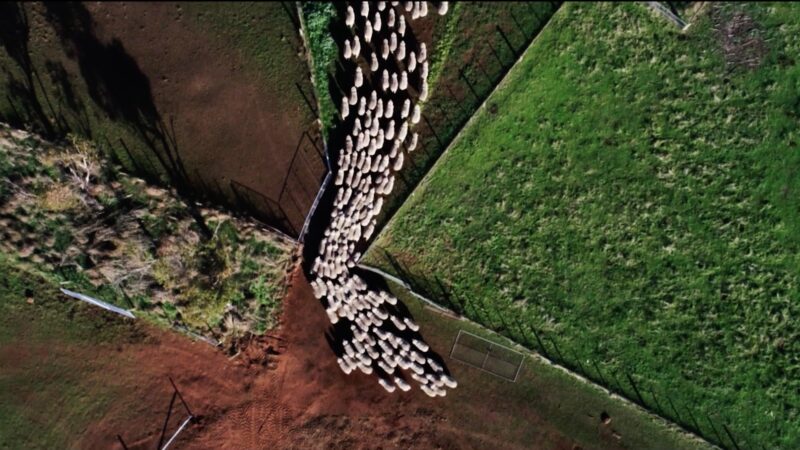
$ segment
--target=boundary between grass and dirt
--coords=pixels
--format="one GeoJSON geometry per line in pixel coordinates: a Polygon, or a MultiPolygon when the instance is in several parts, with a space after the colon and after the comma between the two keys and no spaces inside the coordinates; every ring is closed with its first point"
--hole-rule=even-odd
{"type": "Polygon", "coordinates": [[[536,351],[530,349],[507,337],[501,335],[491,329],[433,301],[414,291],[409,283],[378,268],[363,264],[357,264],[358,268],[376,274],[406,290],[411,295],[432,308],[428,308],[447,318],[469,324],[496,338],[506,341],[514,349],[535,360],[540,363],[555,369],[580,382],[603,393],[612,399],[620,402],[641,413],[670,430],[698,443],[714,449],[722,449],[701,436],[686,429],[680,425],[640,405],[635,402],[612,391],[606,387],[595,382],[555,362],[536,351]]]}
{"type": "MultiPolygon", "coordinates": [[[[647,415],[653,420],[678,433],[686,436],[698,443],[717,449],[721,448],[699,435],[689,430],[661,415],[642,406],[627,398],[613,392],[609,389],[565,367],[554,362],[535,351],[531,350],[512,340],[499,335],[494,331],[455,312],[413,291],[410,284],[375,267],[366,265],[359,261],[357,267],[377,274],[401,286],[412,295],[443,315],[463,322],[467,322],[495,336],[500,336],[512,343],[514,347],[540,362],[561,371],[577,381],[601,391],[611,398],[619,401],[647,415]]],[[[442,153],[437,157],[427,172],[412,190],[408,197],[403,201],[403,205],[428,183],[432,175],[444,161],[450,149],[456,145],[463,138],[464,132],[473,122],[481,111],[485,110],[487,104],[497,91],[508,83],[511,74],[524,58],[553,21],[553,17],[563,9],[563,2],[544,26],[540,30],[497,84],[458,131],[442,153]]],[[[364,255],[368,253],[378,239],[385,231],[390,229],[390,225],[401,209],[402,205],[387,220],[380,233],[374,237],[364,255]]]]}

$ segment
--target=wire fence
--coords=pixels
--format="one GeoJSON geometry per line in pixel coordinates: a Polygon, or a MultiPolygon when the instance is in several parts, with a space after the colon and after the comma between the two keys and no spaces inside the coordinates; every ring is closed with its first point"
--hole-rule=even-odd
{"type": "Polygon", "coordinates": [[[418,148],[410,157],[406,168],[398,173],[394,190],[387,200],[378,221],[379,226],[376,230],[375,237],[441,155],[450,143],[489,96],[560,7],[563,2],[520,2],[509,6],[509,18],[496,25],[479,39],[473,39],[465,58],[452,58],[445,63],[459,65],[446,65],[433,90],[433,95],[424,105],[422,119],[415,129],[419,134],[418,148]]]}
{"type": "MultiPolygon", "coordinates": [[[[541,355],[555,364],[559,365],[656,414],[715,445],[726,449],[747,450],[767,450],[766,443],[755,441],[746,430],[737,429],[731,425],[730,417],[720,410],[709,412],[681,400],[671,390],[647,381],[632,369],[610,364],[594,358],[588,358],[583,350],[564,344],[557,336],[522,321],[518,317],[518,312],[494,311],[495,305],[488,305],[480,298],[466,299],[453,292],[444,282],[435,276],[431,279],[414,273],[384,249],[376,247],[403,284],[417,295],[431,299],[457,314],[482,324],[516,343],[541,355]]],[[[488,353],[486,346],[472,340],[466,341],[460,336],[456,341],[455,358],[484,370],[509,374],[511,368],[485,368],[480,356],[488,353]]],[[[491,355],[498,355],[499,360],[508,360],[493,350],[491,355]]]]}

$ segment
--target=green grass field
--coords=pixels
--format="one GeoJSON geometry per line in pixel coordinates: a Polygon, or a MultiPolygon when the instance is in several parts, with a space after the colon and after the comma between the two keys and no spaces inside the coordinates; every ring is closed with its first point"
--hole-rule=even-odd
{"type": "Polygon", "coordinates": [[[710,6],[684,34],[639,4],[566,4],[524,58],[393,219],[366,259],[391,271],[382,248],[415,275],[440,282],[454,304],[468,316],[514,338],[531,337],[519,328],[539,330],[585,364],[593,361],[608,372],[629,373],[645,392],[654,389],[693,414],[663,414],[697,429],[709,439],[732,446],[720,423],[725,423],[741,443],[779,449],[800,447],[800,326],[793,318],[800,316],[800,260],[798,119],[800,115],[800,8],[789,4],[728,5],[711,15],[710,6]],[[727,63],[714,27],[725,26],[734,14],[749,16],[756,23],[755,43],[737,50],[757,60],[759,44],[767,50],[756,70],[727,63]]]}
{"type": "MultiPolygon", "coordinates": [[[[656,449],[705,449],[711,447],[685,433],[679,432],[624,402],[589,384],[580,382],[563,371],[528,355],[524,359],[516,381],[510,382],[447,357],[460,329],[507,347],[514,344],[507,339],[469,322],[453,319],[434,311],[403,288],[390,282],[388,288],[409,310],[421,327],[426,341],[445,358],[448,369],[459,382],[459,386],[447,396],[448,408],[454,414],[450,420],[459,424],[464,429],[499,437],[502,443],[511,448],[565,448],[554,441],[550,430],[554,429],[573,440],[573,448],[598,449],[626,448],[639,450],[656,449]],[[601,424],[603,412],[612,419],[605,425],[601,424]],[[482,398],[483,402],[476,402],[475,398],[482,398]]],[[[476,448],[486,447],[485,443],[475,443],[476,448]]]]}
{"type": "Polygon", "coordinates": [[[445,17],[436,16],[433,21],[433,42],[430,63],[430,96],[423,106],[424,119],[413,129],[420,134],[419,150],[409,155],[409,162],[401,173],[378,221],[381,225],[395,212],[470,117],[510,68],[530,42],[548,22],[559,6],[560,2],[472,2],[453,4],[445,17]]]}

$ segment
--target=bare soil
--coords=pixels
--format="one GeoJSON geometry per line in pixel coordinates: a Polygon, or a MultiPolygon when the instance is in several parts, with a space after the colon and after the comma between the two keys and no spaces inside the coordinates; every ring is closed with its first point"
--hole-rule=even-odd
{"type": "MultiPolygon", "coordinates": [[[[179,436],[174,448],[218,449],[301,448],[515,448],[571,449],[576,443],[556,430],[545,418],[538,416],[532,403],[523,411],[505,407],[479,390],[461,386],[443,399],[430,399],[416,389],[407,394],[387,394],[371,377],[361,374],[346,376],[340,371],[324,336],[328,321],[300,270],[295,270],[279,335],[251,341],[239,354],[231,358],[207,344],[136,321],[129,324],[131,330],[121,342],[96,346],[65,343],[61,346],[44,348],[32,341],[1,349],[0,361],[4,367],[25,367],[56,351],[73,364],[91,365],[96,386],[114,385],[119,393],[100,420],[92,422],[86,430],[74,430],[76,448],[118,448],[117,433],[131,449],[153,448],[159,440],[172,390],[168,377],[172,377],[198,420],[179,436]],[[519,440],[533,432],[534,440],[519,440]],[[522,420],[523,426],[515,427],[522,420]]],[[[168,423],[167,435],[174,431],[186,415],[176,402],[175,413],[168,423]]],[[[98,314],[98,321],[120,320],[93,309],[88,314],[98,314]]],[[[433,341],[434,346],[448,345],[433,341]]]]}

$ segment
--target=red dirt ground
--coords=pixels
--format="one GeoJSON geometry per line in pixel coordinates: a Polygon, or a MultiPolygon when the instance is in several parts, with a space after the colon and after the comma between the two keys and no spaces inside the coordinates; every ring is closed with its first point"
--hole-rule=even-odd
{"type": "MultiPolygon", "coordinates": [[[[518,448],[573,449],[573,442],[532,411],[526,411],[524,419],[526,426],[536,430],[536,441],[514,445],[515,429],[498,436],[492,430],[503,429],[508,411],[487,406],[478,392],[460,387],[443,399],[430,399],[416,388],[408,394],[387,394],[373,379],[360,373],[345,376],[339,369],[324,336],[329,322],[301,272],[297,269],[284,308],[283,326],[277,336],[253,342],[232,359],[205,343],[191,341],[180,335],[137,322],[130,326],[147,336],[116,346],[105,345],[91,350],[67,350],[75,358],[86,358],[105,366],[98,374],[98,382],[109,378],[122,379],[131,392],[112,404],[102,420],[89,426],[74,445],[79,448],[120,448],[115,435],[120,434],[131,449],[153,448],[157,443],[172,391],[166,376],[172,376],[198,420],[184,431],[175,443],[175,448],[208,449],[317,448],[518,448]]],[[[38,351],[31,346],[12,355],[0,355],[3,359],[32,357],[38,351]]],[[[177,407],[179,413],[170,422],[170,430],[175,430],[185,414],[177,407]]]]}

